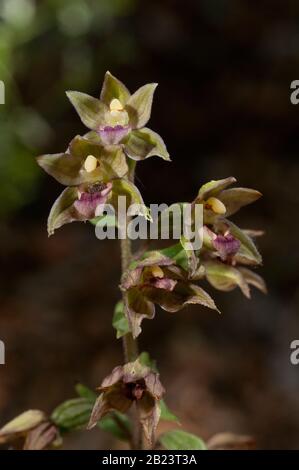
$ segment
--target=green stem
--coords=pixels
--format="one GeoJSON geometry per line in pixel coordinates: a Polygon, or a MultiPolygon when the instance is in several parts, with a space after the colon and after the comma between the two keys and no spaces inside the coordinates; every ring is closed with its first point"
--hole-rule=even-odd
{"type": "MultiPolygon", "coordinates": [[[[136,338],[135,340],[130,332],[123,337],[123,345],[125,358],[126,362],[131,362],[137,359],[138,355],[138,344],[136,338]]],[[[132,258],[131,242],[128,238],[120,240],[121,248],[122,274],[128,269],[132,258]]]]}

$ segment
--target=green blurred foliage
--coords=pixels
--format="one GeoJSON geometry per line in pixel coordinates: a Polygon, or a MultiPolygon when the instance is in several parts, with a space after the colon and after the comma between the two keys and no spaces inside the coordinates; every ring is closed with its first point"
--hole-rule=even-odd
{"type": "Polygon", "coordinates": [[[57,124],[61,136],[64,130],[63,114],[68,104],[63,91],[69,88],[91,90],[104,72],[107,61],[111,64],[120,65],[132,60],[136,53],[136,45],[128,30],[118,27],[118,21],[132,13],[136,4],[135,0],[45,0],[41,2],[30,0],[0,0],[0,79],[5,83],[5,105],[0,105],[1,150],[0,157],[0,216],[6,217],[33,199],[40,184],[41,173],[35,162],[34,157],[54,144],[57,137],[57,124]],[[93,75],[97,69],[97,78],[93,75]]]}

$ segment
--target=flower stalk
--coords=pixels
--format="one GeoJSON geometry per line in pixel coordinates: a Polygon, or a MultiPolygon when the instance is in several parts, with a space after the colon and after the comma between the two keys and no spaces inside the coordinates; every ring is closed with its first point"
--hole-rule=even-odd
{"type": "MultiPolygon", "coordinates": [[[[130,444],[133,450],[142,450],[145,439],[144,440],[143,432],[138,414],[138,409],[134,405],[130,412],[133,427],[132,438],[130,444]]],[[[138,358],[139,353],[138,340],[133,338],[132,332],[130,332],[123,336],[123,347],[125,363],[132,362],[138,358]]],[[[122,276],[127,271],[132,260],[132,246],[131,241],[126,234],[125,238],[120,240],[121,256],[122,276]]],[[[128,175],[128,180],[134,184],[136,162],[132,161],[128,175]]],[[[128,226],[129,221],[129,217],[127,217],[126,226],[128,226]]],[[[125,296],[123,292],[123,300],[125,296]]]]}

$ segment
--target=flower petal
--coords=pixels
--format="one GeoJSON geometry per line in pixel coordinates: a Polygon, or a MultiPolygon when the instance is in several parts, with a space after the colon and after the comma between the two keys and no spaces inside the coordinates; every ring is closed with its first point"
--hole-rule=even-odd
{"type": "Polygon", "coordinates": [[[23,450],[42,450],[48,448],[59,438],[59,434],[57,428],[52,424],[48,422],[41,424],[29,432],[26,438],[23,450]]]}
{"type": "Polygon", "coordinates": [[[112,187],[112,183],[108,183],[101,191],[87,192],[83,192],[78,200],[78,187],[72,187],[66,188],[56,200],[51,209],[48,219],[48,232],[49,236],[53,234],[55,230],[68,223],[76,221],[85,221],[95,217],[97,209],[100,205],[105,203],[112,187]]]}
{"type": "Polygon", "coordinates": [[[138,129],[146,125],[150,117],[153,99],[154,92],[157,86],[157,83],[151,83],[143,86],[136,91],[129,99],[126,105],[125,109],[127,110],[129,117],[131,126],[138,129]]]}
{"type": "Polygon", "coordinates": [[[237,181],[234,177],[230,177],[220,180],[213,180],[203,185],[200,189],[197,196],[196,201],[197,202],[208,199],[208,198],[216,195],[217,196],[219,192],[223,190],[228,186],[229,186],[237,181]]]}
{"type": "Polygon", "coordinates": [[[230,291],[239,286],[243,293],[247,298],[250,298],[250,292],[248,284],[246,280],[242,274],[238,269],[220,262],[216,261],[210,261],[205,263],[206,277],[209,283],[215,288],[221,291],[230,291]]]}
{"type": "Polygon", "coordinates": [[[257,265],[262,263],[262,258],[253,241],[246,233],[229,220],[223,218],[222,220],[218,220],[217,223],[218,228],[225,233],[225,229],[228,229],[233,236],[240,241],[241,245],[239,250],[236,256],[236,260],[239,261],[239,257],[247,259],[250,264],[257,264],[257,265]]]}
{"type": "Polygon", "coordinates": [[[154,444],[155,440],[155,434],[159,421],[161,413],[159,402],[153,398],[149,394],[145,394],[143,398],[137,402],[137,405],[140,422],[144,433],[145,437],[149,443],[151,448],[154,444]]]}
{"type": "Polygon", "coordinates": [[[15,437],[32,429],[40,424],[46,420],[46,416],[42,411],[38,410],[29,410],[24,412],[9,422],[3,427],[0,430],[0,443],[3,443],[10,439],[15,437]]]}
{"type": "Polygon", "coordinates": [[[81,215],[87,220],[91,219],[97,216],[101,215],[97,210],[100,205],[104,205],[111,190],[113,184],[108,183],[104,189],[97,191],[89,192],[85,192],[81,193],[80,198],[74,202],[74,207],[78,212],[81,215]]]}
{"type": "Polygon", "coordinates": [[[217,235],[212,241],[214,247],[218,252],[220,256],[220,258],[224,261],[229,257],[235,255],[238,251],[240,247],[241,244],[239,240],[238,240],[230,234],[226,235],[217,235]]]}
{"type": "Polygon", "coordinates": [[[151,285],[156,288],[159,289],[163,289],[169,291],[173,291],[177,283],[178,282],[172,279],[168,278],[163,277],[165,278],[158,279],[160,278],[157,278],[151,281],[151,285]]]}
{"type": "Polygon", "coordinates": [[[124,366],[116,366],[112,371],[102,382],[101,387],[100,385],[99,390],[104,391],[105,391],[105,389],[109,388],[116,384],[118,382],[122,380],[124,374],[123,367],[124,366]]]}
{"type": "Polygon", "coordinates": [[[165,144],[161,137],[153,131],[147,128],[142,128],[144,129],[131,131],[124,145],[125,153],[131,158],[135,160],[142,160],[148,158],[152,156],[157,156],[162,158],[167,161],[170,161],[170,157],[165,144]]]}
{"type": "Polygon", "coordinates": [[[141,328],[140,326],[144,318],[150,319],[154,318],[155,312],[155,307],[153,303],[145,298],[142,293],[137,287],[134,287],[129,289],[126,293],[125,298],[125,309],[128,320],[132,333],[133,337],[136,338],[141,332],[141,328]]]}
{"type": "Polygon", "coordinates": [[[131,95],[129,91],[125,85],[108,71],[107,71],[105,75],[100,97],[101,101],[105,103],[108,107],[113,99],[118,99],[124,107],[131,95]]]}
{"type": "Polygon", "coordinates": [[[139,209],[139,215],[144,217],[149,220],[152,220],[148,209],[145,205],[140,192],[136,186],[128,180],[124,179],[114,179],[112,182],[113,186],[111,195],[110,204],[113,205],[117,212],[118,209],[119,197],[122,196],[126,198],[126,209],[133,205],[137,205],[139,209]]]}
{"type": "Polygon", "coordinates": [[[130,127],[126,126],[117,125],[113,127],[111,126],[105,126],[98,131],[102,142],[105,145],[115,145],[119,143],[128,133],[129,132],[129,128],[130,127]]]}
{"type": "Polygon", "coordinates": [[[165,390],[161,383],[159,378],[159,374],[154,372],[151,372],[144,377],[145,381],[146,387],[149,392],[152,396],[154,398],[157,400],[161,399],[165,392],[165,390]]]}
{"type": "Polygon", "coordinates": [[[145,294],[147,298],[153,302],[158,304],[165,310],[172,313],[176,312],[180,310],[185,306],[189,304],[199,304],[215,310],[218,310],[212,298],[200,287],[194,284],[190,284],[186,282],[178,282],[174,290],[170,292],[152,288],[145,290],[144,294],[145,294]]]}
{"type": "Polygon", "coordinates": [[[231,188],[221,192],[218,196],[221,202],[225,205],[226,209],[226,216],[232,215],[237,212],[240,208],[244,206],[252,203],[259,199],[262,195],[260,192],[252,189],[244,188],[231,188]]]}
{"type": "Polygon", "coordinates": [[[72,222],[76,220],[75,216],[75,212],[73,206],[78,197],[78,192],[77,188],[66,188],[56,200],[53,205],[49,214],[47,227],[49,236],[53,235],[55,230],[59,228],[65,224],[72,222]]]}
{"type": "Polygon", "coordinates": [[[105,114],[108,110],[107,106],[99,100],[87,94],[81,92],[73,91],[67,91],[66,94],[76,110],[80,118],[84,125],[90,129],[94,130],[105,124],[105,114]]]}
{"type": "Polygon", "coordinates": [[[259,275],[252,271],[248,269],[243,267],[238,267],[239,270],[249,285],[252,285],[258,289],[265,294],[267,294],[267,287],[265,282],[263,278],[259,275]]]}
{"type": "Polygon", "coordinates": [[[114,178],[123,176],[127,173],[128,169],[125,156],[120,148],[116,147],[112,147],[106,148],[98,144],[90,142],[84,138],[77,136],[71,142],[67,153],[39,156],[37,159],[38,164],[49,174],[62,184],[69,186],[79,185],[83,183],[91,183],[101,181],[108,181],[114,178]],[[99,162],[98,166],[91,172],[87,172],[84,167],[84,162],[89,155],[94,156],[99,162]]]}

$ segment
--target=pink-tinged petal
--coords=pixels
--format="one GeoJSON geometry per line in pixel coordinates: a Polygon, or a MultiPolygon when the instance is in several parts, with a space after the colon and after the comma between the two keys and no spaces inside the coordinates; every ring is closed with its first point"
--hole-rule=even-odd
{"type": "Polygon", "coordinates": [[[101,385],[98,389],[98,390],[103,391],[108,388],[111,387],[123,379],[124,371],[123,373],[123,368],[122,366],[118,366],[114,368],[109,376],[108,376],[103,380],[101,385]]]}
{"type": "Polygon", "coordinates": [[[230,234],[226,235],[218,235],[212,242],[214,247],[218,252],[222,260],[225,260],[228,256],[232,256],[236,254],[238,251],[241,245],[239,240],[238,240],[230,234]]]}
{"type": "Polygon", "coordinates": [[[177,281],[172,279],[166,278],[155,278],[149,283],[154,287],[160,289],[164,289],[168,291],[173,291],[177,283],[177,281]]]}
{"type": "Polygon", "coordinates": [[[112,184],[108,183],[107,185],[95,185],[90,188],[88,192],[81,192],[79,200],[75,201],[74,206],[77,211],[87,219],[91,219],[100,214],[97,212],[98,207],[105,204],[107,200],[109,194],[112,188],[112,184]]]}
{"type": "Polygon", "coordinates": [[[129,132],[129,128],[130,127],[126,126],[117,125],[113,127],[111,126],[106,126],[102,128],[99,129],[99,134],[101,138],[102,143],[105,145],[115,145],[119,143],[128,133],[129,132]]]}

